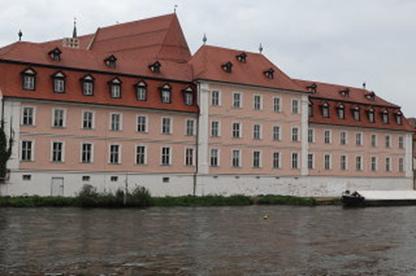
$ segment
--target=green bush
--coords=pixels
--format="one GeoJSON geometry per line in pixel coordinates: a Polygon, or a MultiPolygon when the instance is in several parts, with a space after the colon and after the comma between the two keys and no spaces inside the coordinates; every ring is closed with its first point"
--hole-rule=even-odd
{"type": "Polygon", "coordinates": [[[145,207],[150,206],[152,202],[152,198],[150,193],[145,187],[137,186],[133,191],[128,197],[128,206],[135,207],[145,207]]]}
{"type": "Polygon", "coordinates": [[[307,198],[290,196],[274,195],[264,195],[256,198],[256,204],[263,205],[294,205],[309,206],[313,206],[317,204],[316,200],[313,198],[307,198]]]}
{"type": "Polygon", "coordinates": [[[241,206],[252,205],[253,201],[250,197],[241,195],[237,195],[226,197],[222,196],[212,195],[204,196],[200,197],[188,195],[189,196],[171,197],[160,197],[152,198],[152,206],[168,207],[175,206],[241,206]]]}

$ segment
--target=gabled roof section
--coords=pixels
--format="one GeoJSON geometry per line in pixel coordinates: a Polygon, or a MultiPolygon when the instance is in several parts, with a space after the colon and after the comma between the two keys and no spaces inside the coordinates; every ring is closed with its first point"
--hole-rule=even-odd
{"type": "Polygon", "coordinates": [[[261,54],[244,51],[247,54],[245,63],[239,62],[235,62],[231,72],[227,73],[222,69],[222,65],[230,60],[234,60],[236,56],[242,53],[243,51],[213,46],[204,45],[197,51],[189,62],[192,66],[195,80],[201,79],[247,85],[252,85],[257,86],[303,92],[308,92],[304,88],[299,86],[281,70],[263,55],[261,54]],[[267,78],[264,74],[264,70],[274,69],[274,78],[267,78]]]}

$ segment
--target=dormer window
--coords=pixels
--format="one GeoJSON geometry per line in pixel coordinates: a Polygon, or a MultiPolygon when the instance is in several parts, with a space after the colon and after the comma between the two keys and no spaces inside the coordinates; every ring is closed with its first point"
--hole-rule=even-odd
{"type": "Polygon", "coordinates": [[[104,61],[105,65],[110,68],[114,68],[116,67],[117,59],[114,55],[111,55],[104,59],[104,61]]]}
{"type": "Polygon", "coordinates": [[[165,103],[170,104],[172,99],[172,90],[170,85],[168,84],[166,84],[162,86],[160,90],[161,92],[161,99],[162,103],[165,103]]]}
{"type": "Polygon", "coordinates": [[[231,73],[232,71],[233,64],[231,62],[227,62],[225,63],[221,66],[224,71],[228,73],[231,73]]]}
{"type": "Polygon", "coordinates": [[[247,55],[245,52],[243,52],[238,55],[236,57],[237,60],[242,63],[246,63],[247,55]]]}
{"type": "Polygon", "coordinates": [[[339,119],[345,119],[345,108],[343,104],[338,104],[337,107],[337,114],[339,119]]]}
{"type": "Polygon", "coordinates": [[[368,111],[368,119],[370,123],[375,123],[375,112],[373,108],[370,108],[368,111]]]}
{"type": "Polygon", "coordinates": [[[53,80],[53,91],[56,93],[64,93],[65,91],[65,78],[66,78],[65,74],[61,72],[57,72],[52,76],[53,80]]]}
{"type": "Polygon", "coordinates": [[[35,72],[32,68],[28,68],[21,73],[22,77],[22,88],[25,90],[31,90],[31,91],[35,90],[36,84],[36,70],[35,72]]]}
{"type": "Polygon", "coordinates": [[[266,78],[271,79],[275,78],[274,77],[274,70],[275,69],[271,68],[267,70],[266,70],[263,72],[266,77],[266,78]]]}
{"type": "Polygon", "coordinates": [[[154,73],[160,73],[161,63],[158,61],[155,62],[149,65],[149,69],[154,73]]]}
{"type": "Polygon", "coordinates": [[[381,113],[382,121],[384,124],[388,124],[389,122],[389,114],[387,110],[388,109],[383,109],[381,113]]]}
{"type": "Polygon", "coordinates": [[[55,48],[48,53],[48,54],[52,60],[56,61],[60,61],[61,59],[61,55],[62,51],[57,47],[55,48]]]}
{"type": "Polygon", "coordinates": [[[193,100],[194,102],[193,95],[193,89],[190,87],[189,87],[184,90],[183,91],[184,101],[185,105],[193,105],[193,100]]]}
{"type": "Polygon", "coordinates": [[[352,112],[353,118],[355,121],[359,121],[360,119],[360,110],[359,106],[355,106],[352,108],[352,112]]]}
{"type": "Polygon", "coordinates": [[[396,122],[398,125],[402,125],[403,119],[402,121],[403,115],[401,111],[398,111],[396,114],[396,122]]]}
{"type": "Polygon", "coordinates": [[[329,118],[330,114],[329,113],[329,106],[328,102],[324,102],[321,107],[322,111],[322,116],[325,118],[329,118]]]}
{"type": "Polygon", "coordinates": [[[82,87],[83,95],[88,96],[92,96],[94,93],[94,77],[93,77],[89,74],[85,76],[81,79],[82,85],[82,87]]]}
{"type": "Polygon", "coordinates": [[[342,97],[349,97],[349,92],[350,92],[349,88],[347,88],[340,90],[339,93],[342,97]]]}
{"type": "Polygon", "coordinates": [[[138,101],[146,101],[147,99],[147,84],[143,81],[139,81],[136,85],[136,97],[138,101]]]}
{"type": "Polygon", "coordinates": [[[369,92],[365,94],[365,97],[369,100],[370,100],[374,101],[375,99],[375,94],[372,90],[372,92],[369,92]]]}
{"type": "Polygon", "coordinates": [[[312,83],[312,84],[306,87],[308,91],[309,92],[313,94],[317,93],[317,85],[316,83],[312,83]]]}
{"type": "Polygon", "coordinates": [[[113,78],[109,83],[110,94],[111,98],[121,98],[121,84],[122,84],[120,79],[116,78],[113,78]]]}

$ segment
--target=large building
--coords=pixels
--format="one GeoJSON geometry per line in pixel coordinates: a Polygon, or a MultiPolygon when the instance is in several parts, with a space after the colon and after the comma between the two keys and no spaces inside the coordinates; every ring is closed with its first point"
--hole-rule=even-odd
{"type": "Polygon", "coordinates": [[[86,184],[96,186],[99,191],[114,191],[121,187],[133,188],[138,185],[148,188],[153,195],[256,194],[282,194],[320,196],[336,196],[346,189],[413,189],[412,136],[414,131],[398,106],[384,100],[366,89],[295,79],[288,76],[262,54],[204,45],[192,56],[175,13],[158,17],[100,28],[95,33],[77,37],[75,28],[73,37],[40,43],[19,41],[0,49],[0,69],[1,117],[14,135],[13,154],[8,163],[9,176],[0,187],[0,195],[36,194],[73,196],[86,184]]]}

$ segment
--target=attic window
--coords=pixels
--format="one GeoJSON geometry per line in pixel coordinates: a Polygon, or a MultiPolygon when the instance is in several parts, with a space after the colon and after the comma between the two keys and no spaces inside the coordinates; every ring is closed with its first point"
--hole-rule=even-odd
{"type": "Polygon", "coordinates": [[[94,77],[93,77],[89,74],[85,76],[81,79],[82,85],[82,87],[83,95],[88,96],[92,96],[94,93],[94,77]]]}
{"type": "Polygon", "coordinates": [[[345,119],[345,106],[341,103],[337,105],[337,114],[339,119],[345,119]]]}
{"type": "Polygon", "coordinates": [[[228,73],[231,73],[232,71],[233,64],[229,61],[225,63],[221,66],[224,71],[228,73]]]}
{"type": "Polygon", "coordinates": [[[347,88],[340,90],[339,93],[342,97],[349,97],[349,95],[350,89],[348,88],[347,88]]]}
{"type": "Polygon", "coordinates": [[[189,87],[184,90],[183,91],[184,101],[185,105],[193,105],[193,89],[190,87],[189,87]]]}
{"type": "Polygon", "coordinates": [[[65,91],[65,79],[66,77],[64,73],[60,71],[59,71],[52,76],[53,80],[53,91],[56,93],[64,93],[65,91]]]}
{"type": "Polygon", "coordinates": [[[360,119],[360,107],[356,105],[352,108],[352,112],[353,118],[355,121],[359,121],[360,119]]]}
{"type": "Polygon", "coordinates": [[[388,124],[389,122],[389,114],[387,110],[388,109],[383,109],[381,113],[382,120],[384,124],[388,124]]]}
{"type": "Polygon", "coordinates": [[[136,97],[138,101],[146,101],[147,99],[147,84],[143,81],[139,81],[136,85],[136,97]]]}
{"type": "Polygon", "coordinates": [[[117,59],[114,55],[111,55],[104,59],[104,61],[105,65],[110,68],[114,68],[116,67],[117,59]]]}
{"type": "Polygon", "coordinates": [[[368,111],[368,118],[369,122],[374,123],[375,121],[375,113],[373,108],[370,108],[368,111]]]}
{"type": "Polygon", "coordinates": [[[396,122],[398,125],[402,125],[403,120],[402,119],[403,115],[401,111],[398,111],[396,114],[396,122]]]}
{"type": "Polygon", "coordinates": [[[266,78],[271,79],[275,78],[274,77],[274,69],[272,68],[269,69],[263,72],[266,77],[266,78]]]}
{"type": "Polygon", "coordinates": [[[61,50],[57,47],[55,48],[48,53],[48,54],[52,60],[56,61],[60,61],[61,59],[61,52],[62,54],[61,50]]]}
{"type": "Polygon", "coordinates": [[[155,73],[159,73],[160,72],[161,64],[159,61],[154,62],[153,64],[151,64],[148,66],[151,71],[155,73]]]}
{"type": "Polygon", "coordinates": [[[324,102],[321,107],[322,111],[322,116],[325,118],[329,118],[329,106],[328,102],[324,102]]]}
{"type": "Polygon", "coordinates": [[[365,97],[369,100],[375,100],[375,94],[372,90],[372,92],[369,92],[365,94],[365,97]]]}
{"type": "Polygon", "coordinates": [[[238,55],[236,57],[237,60],[242,63],[246,63],[247,58],[247,54],[244,52],[243,52],[238,55]]]}
{"type": "Polygon", "coordinates": [[[161,94],[161,99],[162,103],[165,103],[170,104],[172,101],[172,90],[170,85],[169,84],[165,84],[160,88],[161,94]]]}
{"type": "Polygon", "coordinates": [[[28,68],[21,73],[22,77],[22,88],[25,90],[31,90],[31,91],[35,90],[36,84],[36,70],[35,72],[32,68],[28,68]]]}
{"type": "Polygon", "coordinates": [[[116,78],[113,78],[109,83],[110,94],[111,98],[121,98],[121,85],[122,83],[120,79],[116,78]]]}
{"type": "Polygon", "coordinates": [[[310,92],[314,94],[317,93],[317,85],[316,83],[312,83],[312,84],[306,87],[309,93],[310,92]]]}

